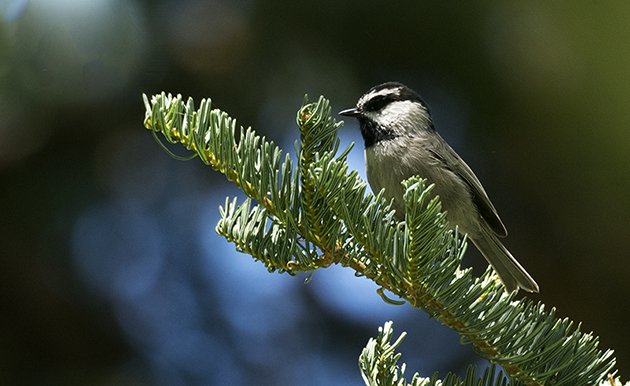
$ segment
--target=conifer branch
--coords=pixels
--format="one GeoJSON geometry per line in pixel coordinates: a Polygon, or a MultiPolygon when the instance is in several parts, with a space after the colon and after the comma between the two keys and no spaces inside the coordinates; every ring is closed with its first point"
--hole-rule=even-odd
{"type": "MultiPolygon", "coordinates": [[[[494,365],[486,368],[481,376],[477,376],[477,369],[470,364],[463,379],[449,372],[443,379],[439,379],[437,372],[430,378],[422,377],[416,372],[409,383],[405,380],[404,375],[406,368],[405,364],[398,364],[402,354],[396,352],[406,336],[404,332],[392,343],[393,329],[393,324],[390,320],[382,327],[378,327],[378,334],[376,338],[370,338],[359,358],[359,366],[365,385],[370,386],[395,385],[400,386],[507,386],[509,379],[494,365]]],[[[621,380],[609,374],[604,381],[599,382],[599,386],[630,386],[630,382],[622,384],[621,380]]],[[[508,385],[515,386],[525,385],[520,381],[511,381],[508,385]]],[[[566,383],[572,386],[573,383],[566,383]]]]}
{"type": "MultiPolygon", "coordinates": [[[[447,374],[444,378],[440,380],[437,373],[430,378],[422,377],[416,372],[409,383],[404,377],[406,366],[403,362],[400,366],[398,362],[402,355],[396,351],[406,336],[404,331],[392,344],[393,324],[390,320],[383,327],[379,327],[377,338],[370,338],[359,358],[359,367],[364,381],[367,386],[383,386],[387,385],[406,386],[503,386],[507,385],[508,380],[494,365],[486,369],[479,378],[476,369],[473,365],[467,367],[466,375],[463,379],[451,373],[447,374]]],[[[510,384],[516,386],[524,385],[520,382],[516,381],[510,384]]]]}
{"type": "MultiPolygon", "coordinates": [[[[395,220],[390,204],[379,194],[375,196],[367,192],[366,184],[355,171],[349,171],[346,158],[350,148],[338,154],[339,142],[336,133],[341,124],[332,118],[328,100],[322,97],[315,103],[305,103],[298,113],[297,124],[301,134],[298,167],[274,143],[258,136],[250,128],[237,130],[235,120],[220,110],[212,109],[210,100],[203,100],[197,110],[190,98],[185,104],[181,97],[163,94],[144,99],[147,112],[144,125],[155,135],[160,134],[169,142],[181,144],[240,188],[248,198],[241,205],[235,200],[226,200],[216,231],[237,246],[237,250],[250,254],[272,271],[293,273],[314,270],[336,264],[347,266],[381,286],[379,293],[388,302],[383,290],[391,292],[455,330],[484,357],[503,368],[512,384],[537,385],[592,385],[600,381],[614,369],[615,361],[611,350],[600,351],[597,337],[583,331],[570,320],[556,318],[554,309],[547,311],[543,305],[526,299],[516,300],[513,294],[507,294],[490,268],[479,278],[474,278],[470,270],[460,268],[466,246],[465,239],[449,228],[438,198],[431,194],[432,187],[418,176],[405,181],[405,222],[395,220]]],[[[390,365],[398,360],[388,348],[386,359],[390,365]]],[[[402,385],[407,383],[375,383],[402,385]]],[[[396,377],[384,380],[396,382],[396,377]]]]}

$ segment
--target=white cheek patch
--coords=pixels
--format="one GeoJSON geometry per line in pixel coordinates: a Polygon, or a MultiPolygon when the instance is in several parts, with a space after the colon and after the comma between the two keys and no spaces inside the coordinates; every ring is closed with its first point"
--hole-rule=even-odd
{"type": "Polygon", "coordinates": [[[428,112],[423,106],[416,102],[408,101],[394,101],[381,110],[370,115],[370,118],[384,126],[394,128],[402,132],[406,132],[419,129],[424,128],[430,124],[430,118],[428,112]]]}

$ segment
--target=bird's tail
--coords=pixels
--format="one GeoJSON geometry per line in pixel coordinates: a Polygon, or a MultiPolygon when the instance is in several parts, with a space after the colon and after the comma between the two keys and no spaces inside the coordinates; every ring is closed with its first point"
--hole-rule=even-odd
{"type": "Polygon", "coordinates": [[[521,288],[525,291],[539,293],[539,286],[535,281],[523,267],[510,253],[507,249],[490,230],[483,229],[479,236],[472,240],[477,248],[497,273],[509,293],[521,288]]]}

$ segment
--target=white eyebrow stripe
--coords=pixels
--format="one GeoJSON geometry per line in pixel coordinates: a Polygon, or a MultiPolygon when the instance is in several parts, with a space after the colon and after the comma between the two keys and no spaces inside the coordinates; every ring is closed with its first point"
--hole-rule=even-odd
{"type": "Polygon", "coordinates": [[[373,91],[369,93],[364,95],[360,100],[358,104],[360,106],[362,106],[370,100],[380,96],[397,95],[401,94],[400,93],[400,89],[398,88],[387,88],[376,91],[373,91]]]}

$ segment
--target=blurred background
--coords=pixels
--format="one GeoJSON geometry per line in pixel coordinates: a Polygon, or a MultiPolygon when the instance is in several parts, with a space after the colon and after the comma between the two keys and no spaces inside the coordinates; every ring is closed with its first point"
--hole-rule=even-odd
{"type": "MultiPolygon", "coordinates": [[[[216,105],[292,151],[296,137],[295,116],[304,95],[329,97],[336,111],[353,106],[360,95],[376,83],[396,79],[419,91],[432,108],[437,128],[478,173],[511,234],[505,243],[540,283],[542,294],[533,296],[601,337],[601,347],[615,349],[622,377],[630,375],[630,273],[628,231],[630,223],[630,2],[578,1],[395,2],[335,1],[304,4],[295,1],[85,0],[0,0],[0,383],[34,385],[278,385],[356,385],[362,383],[356,361],[364,344],[386,320],[394,320],[394,330],[410,334],[401,348],[409,373],[462,372],[467,363],[485,366],[469,347],[460,345],[457,335],[410,307],[385,305],[368,281],[338,267],[316,272],[308,285],[303,277],[271,274],[214,233],[220,203],[240,192],[198,161],[180,162],[168,158],[143,127],[142,93],[173,92],[196,98],[212,97],[216,105]]],[[[362,145],[356,122],[348,122],[340,133],[344,146],[356,140],[350,165],[363,173],[362,145]]],[[[468,261],[481,272],[485,264],[470,246],[468,261]]]]}

